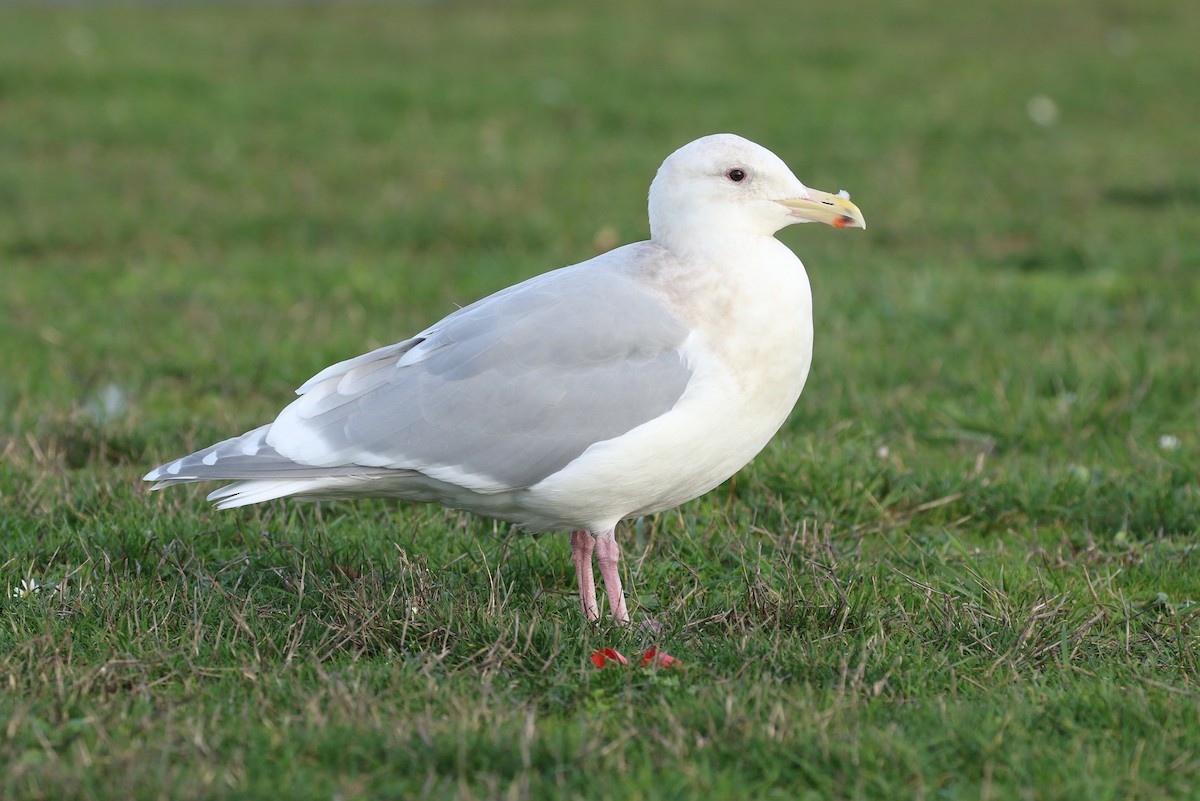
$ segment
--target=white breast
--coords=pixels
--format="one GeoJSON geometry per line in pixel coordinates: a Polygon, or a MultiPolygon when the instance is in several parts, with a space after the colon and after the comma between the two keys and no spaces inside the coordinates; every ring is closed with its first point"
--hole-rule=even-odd
{"type": "Polygon", "coordinates": [[[698,496],[720,484],[757,455],[785,421],[804,387],[812,357],[811,291],[802,263],[785,247],[772,238],[755,237],[752,244],[738,243],[737,259],[702,265],[690,275],[664,276],[658,289],[665,302],[694,330],[683,350],[695,374],[683,397],[670,412],[619,437],[593,445],[571,464],[529,489],[520,502],[545,527],[607,529],[620,520],[670,508],[698,496]]]}

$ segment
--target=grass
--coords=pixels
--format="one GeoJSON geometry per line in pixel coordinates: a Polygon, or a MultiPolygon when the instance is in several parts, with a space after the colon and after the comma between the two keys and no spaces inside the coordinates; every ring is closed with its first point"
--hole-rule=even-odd
{"type": "Polygon", "coordinates": [[[847,6],[769,2],[746,7],[675,1],[659,4],[495,4],[10,7],[0,12],[0,617],[0,796],[15,798],[893,798],[1174,799],[1200,796],[1200,564],[1200,369],[1195,358],[1200,265],[1197,6],[1167,1],[1130,6],[1014,1],[1002,9],[927,0],[847,6]],[[812,186],[851,189],[872,226],[863,234],[804,227],[781,235],[807,262],[817,302],[817,351],[808,389],[786,428],[749,468],[708,496],[625,532],[631,601],[664,624],[657,635],[579,621],[565,536],[515,537],[502,526],[441,509],[370,502],[212,512],[194,490],[149,494],[137,478],[151,465],[268,420],[302,381],[326,364],[412,333],[454,307],[527,276],[645,235],[643,193],[657,163],[678,144],[714,130],[736,130],[773,148],[812,186]],[[657,644],[682,660],[683,670],[593,669],[588,655],[605,646],[634,654],[657,644]],[[29,578],[45,587],[12,597],[29,578]]]}

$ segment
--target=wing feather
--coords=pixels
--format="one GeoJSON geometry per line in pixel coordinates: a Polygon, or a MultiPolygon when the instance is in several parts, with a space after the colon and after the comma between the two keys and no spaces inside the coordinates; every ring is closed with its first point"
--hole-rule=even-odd
{"type": "MultiPolygon", "coordinates": [[[[547,273],[460,309],[417,336],[338,363],[318,373],[297,390],[300,396],[270,424],[158,468],[146,477],[163,485],[207,479],[282,480],[305,486],[320,478],[421,474],[478,492],[493,493],[528,487],[563,468],[593,444],[615,438],[670,411],[683,394],[693,373],[682,351],[689,329],[633,277],[627,265],[671,257],[643,242],[575,266],[547,273]]],[[[270,493],[285,494],[284,487],[271,485],[270,493]]]]}

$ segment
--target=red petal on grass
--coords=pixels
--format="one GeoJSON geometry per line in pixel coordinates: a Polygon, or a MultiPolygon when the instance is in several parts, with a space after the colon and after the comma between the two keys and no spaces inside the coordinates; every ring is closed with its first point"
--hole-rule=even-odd
{"type": "Polygon", "coordinates": [[[628,664],[628,660],[616,650],[611,648],[606,648],[594,652],[591,656],[591,660],[597,669],[605,667],[606,663],[610,660],[623,665],[628,664]]]}
{"type": "Polygon", "coordinates": [[[675,667],[679,667],[681,663],[674,657],[655,648],[651,648],[646,652],[641,661],[640,667],[646,667],[652,665],[658,668],[663,669],[675,667]]]}

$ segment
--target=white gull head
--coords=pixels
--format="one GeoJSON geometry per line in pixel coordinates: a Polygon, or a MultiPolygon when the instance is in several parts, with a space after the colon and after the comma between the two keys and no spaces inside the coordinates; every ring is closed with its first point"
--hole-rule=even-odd
{"type": "Polygon", "coordinates": [[[808,189],[776,154],[735,134],[715,134],[692,141],[667,157],[658,171],[649,191],[649,215],[652,240],[669,248],[678,243],[730,236],[769,236],[789,225],[802,222],[822,222],[839,227],[866,227],[863,215],[847,196],[808,189]]]}

